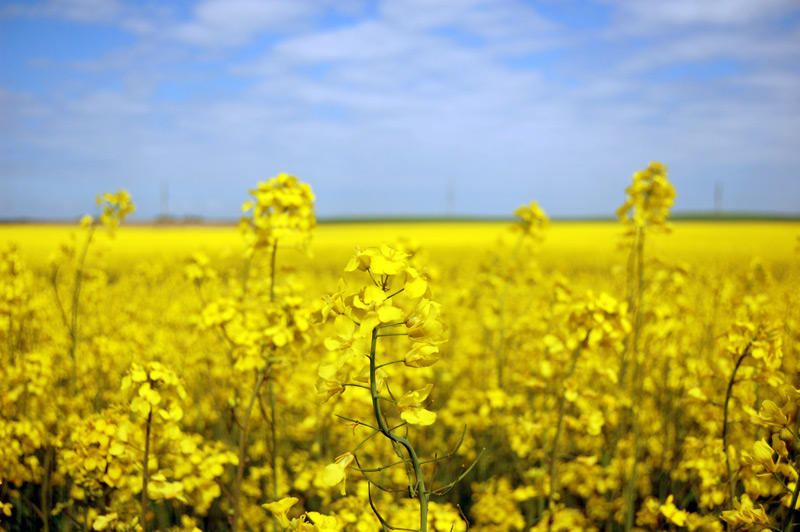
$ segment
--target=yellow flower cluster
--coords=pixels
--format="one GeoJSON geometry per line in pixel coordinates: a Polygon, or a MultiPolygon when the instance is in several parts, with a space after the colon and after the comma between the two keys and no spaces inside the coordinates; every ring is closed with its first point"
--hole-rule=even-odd
{"type": "Polygon", "coordinates": [[[8,354],[13,363],[16,353],[27,349],[26,343],[27,336],[23,334],[26,324],[33,316],[35,309],[33,305],[33,274],[24,263],[14,244],[9,244],[0,251],[0,327],[4,327],[4,335],[7,341],[8,354]]]}
{"type": "MultiPolygon", "coordinates": [[[[218,443],[206,441],[198,434],[188,434],[182,431],[178,424],[182,417],[181,403],[187,398],[182,386],[175,374],[160,363],[152,362],[142,366],[135,363],[122,380],[123,404],[117,404],[86,419],[77,419],[70,422],[71,432],[60,445],[58,471],[66,478],[71,479],[71,503],[58,510],[70,514],[82,505],[89,505],[84,510],[95,517],[92,525],[95,530],[114,529],[135,529],[135,524],[144,522],[137,513],[136,498],[142,494],[142,469],[145,463],[148,471],[147,500],[152,502],[171,501],[190,506],[194,515],[204,516],[221,493],[219,481],[229,466],[236,463],[236,455],[218,443]]],[[[144,523],[149,520],[149,513],[145,512],[144,523]]]]}
{"type": "Polygon", "coordinates": [[[669,211],[672,206],[676,195],[674,188],[667,178],[667,167],[660,162],[651,162],[647,168],[634,173],[631,184],[626,190],[626,198],[624,204],[617,209],[617,215],[623,223],[629,224],[636,228],[651,226],[665,226],[669,211]]]}
{"type": "Polygon", "coordinates": [[[166,421],[179,421],[183,415],[183,411],[180,405],[186,397],[186,393],[176,374],[159,362],[151,362],[144,366],[134,363],[129,372],[122,380],[122,391],[133,395],[130,404],[131,413],[143,417],[148,417],[155,411],[160,418],[166,421]]]}
{"type": "MultiPolygon", "coordinates": [[[[404,350],[401,361],[408,367],[419,368],[435,365],[439,357],[439,346],[444,340],[444,327],[440,317],[440,305],[430,299],[428,282],[420,272],[408,263],[409,255],[387,245],[377,248],[358,250],[345,267],[345,272],[363,272],[368,275],[369,282],[351,290],[344,280],[340,281],[338,290],[317,304],[317,312],[322,322],[333,319],[335,332],[325,340],[326,348],[339,354],[333,362],[321,365],[319,371],[318,391],[326,400],[343,392],[351,378],[365,382],[364,376],[368,373],[368,364],[362,357],[370,354],[370,341],[382,335],[406,335],[411,341],[411,348],[404,350]]],[[[405,393],[396,403],[406,420],[413,424],[431,424],[436,415],[420,407],[432,389],[426,388],[405,393]]]]}
{"type": "Polygon", "coordinates": [[[309,233],[316,225],[313,203],[315,198],[310,186],[301,182],[294,176],[282,173],[277,176],[258,184],[256,188],[249,191],[252,198],[242,205],[241,210],[246,213],[241,219],[240,227],[252,248],[267,248],[272,246],[278,241],[290,241],[295,240],[297,245],[303,247],[307,245],[309,233]]]}
{"type": "Polygon", "coordinates": [[[515,223],[514,228],[520,231],[524,234],[536,240],[542,240],[544,236],[544,232],[549,225],[549,219],[545,213],[537,203],[534,201],[528,205],[524,205],[515,210],[513,215],[520,219],[515,223]]]}
{"type": "Polygon", "coordinates": [[[298,518],[288,519],[287,514],[291,508],[299,502],[299,499],[295,497],[286,497],[281,500],[261,505],[276,517],[278,524],[282,527],[301,532],[339,532],[341,529],[341,524],[336,517],[324,515],[318,512],[311,511],[305,513],[298,518]]]}
{"type": "Polygon", "coordinates": [[[553,530],[793,530],[798,524],[800,493],[800,308],[795,302],[800,285],[800,260],[791,255],[795,240],[775,242],[776,255],[755,259],[737,243],[714,261],[673,257],[668,243],[683,233],[660,234],[652,229],[665,224],[674,193],[662,165],[655,163],[635,175],[622,211],[624,230],[635,235],[620,253],[610,236],[590,257],[581,249],[569,254],[553,240],[564,233],[534,202],[525,206],[491,246],[460,245],[442,237],[442,245],[423,248],[408,238],[355,251],[339,237],[314,259],[291,248],[308,240],[315,223],[311,188],[285,173],[256,187],[245,207],[245,242],[230,228],[231,243],[187,247],[139,258],[123,248],[129,229],[119,229],[116,241],[106,239],[100,225],[115,226],[133,210],[128,194],[101,195],[103,215],[78,233],[50,263],[27,255],[25,242],[0,248],[0,530],[27,530],[272,530],[369,532],[393,528],[438,532],[553,530]]]}
{"type": "MultiPolygon", "coordinates": [[[[419,531],[425,532],[428,526],[429,498],[434,492],[426,487],[421,460],[408,436],[408,425],[433,426],[437,413],[425,408],[434,386],[431,382],[399,394],[392,393],[387,367],[399,364],[414,368],[429,368],[439,359],[439,344],[444,343],[444,326],[439,303],[431,300],[428,280],[409,262],[410,254],[387,245],[378,248],[358,249],[345,267],[345,273],[361,273],[360,278],[368,277],[368,282],[360,281],[355,289],[350,289],[345,280],[341,280],[337,291],[318,304],[318,312],[322,322],[334,317],[335,334],[325,340],[325,346],[334,353],[335,361],[320,366],[317,390],[326,400],[343,393],[348,386],[368,390],[372,405],[371,422],[339,416],[356,427],[373,428],[373,433],[356,446],[355,450],[342,456],[324,470],[322,480],[325,485],[334,486],[345,480],[344,470],[356,459],[355,451],[378,433],[391,443],[399,460],[376,468],[375,472],[390,470],[395,466],[404,466],[408,473],[407,488],[410,496],[419,500],[419,531]],[[400,353],[390,345],[384,353],[378,352],[378,339],[407,337],[412,345],[411,349],[400,347],[400,353]],[[391,405],[401,421],[396,426],[385,411],[391,405]],[[402,436],[398,429],[405,429],[402,436]]],[[[377,518],[385,527],[392,527],[375,507],[370,501],[377,518]]],[[[381,486],[375,481],[366,477],[370,485],[381,486]]]]}
{"type": "Polygon", "coordinates": [[[102,212],[100,216],[100,223],[106,227],[113,233],[127,216],[136,210],[130,195],[124,188],[116,193],[111,193],[107,192],[97,196],[96,201],[97,206],[102,207],[102,212]]]}

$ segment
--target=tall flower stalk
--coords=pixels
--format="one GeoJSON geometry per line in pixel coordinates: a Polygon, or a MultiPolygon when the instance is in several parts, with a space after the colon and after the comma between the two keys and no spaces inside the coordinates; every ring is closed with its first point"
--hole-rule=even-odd
{"type": "MultiPolygon", "coordinates": [[[[407,492],[419,502],[419,531],[426,532],[428,524],[429,497],[443,488],[434,491],[425,480],[423,464],[433,461],[423,461],[407,434],[408,426],[428,426],[436,422],[437,414],[425,407],[434,384],[395,396],[388,388],[386,368],[402,364],[409,368],[427,367],[437,363],[439,356],[438,345],[444,341],[444,327],[440,317],[440,305],[431,299],[427,279],[408,263],[408,254],[387,246],[358,251],[345,268],[346,272],[363,272],[367,280],[358,283],[359,288],[351,291],[343,279],[339,291],[326,297],[320,304],[318,311],[322,321],[333,319],[336,332],[325,341],[325,346],[336,354],[336,361],[320,366],[317,389],[325,400],[338,396],[348,387],[368,389],[375,423],[342,417],[345,421],[370,429],[370,434],[360,444],[328,466],[323,479],[330,487],[345,481],[345,470],[354,460],[369,483],[385,490],[376,480],[366,474],[382,471],[395,466],[405,466],[409,471],[407,492]],[[375,467],[362,467],[356,453],[365,443],[378,434],[390,441],[400,460],[391,464],[375,467]],[[378,350],[380,337],[408,337],[412,346],[403,353],[383,359],[378,350]],[[391,404],[399,413],[399,423],[390,422],[382,404],[391,404]],[[354,375],[365,374],[365,369],[369,376],[368,387],[351,381],[354,375]],[[368,368],[363,365],[363,356],[368,357],[368,368]],[[400,436],[399,429],[406,430],[406,435],[400,436]]],[[[369,505],[384,528],[394,528],[386,517],[379,511],[370,495],[369,505]]]]}
{"type": "MultiPolygon", "coordinates": [[[[522,205],[514,211],[514,215],[517,219],[512,227],[513,231],[518,234],[517,238],[512,250],[510,260],[510,268],[513,273],[521,267],[521,252],[524,248],[533,246],[543,241],[545,232],[549,226],[549,219],[544,210],[533,200],[529,205],[522,205]]],[[[505,368],[507,364],[506,357],[506,308],[510,286],[515,279],[513,274],[502,279],[502,287],[497,304],[498,338],[495,353],[495,357],[498,388],[503,388],[505,368]]]]}
{"type": "MultiPolygon", "coordinates": [[[[659,162],[651,162],[647,168],[634,173],[631,184],[626,190],[626,199],[616,212],[618,216],[627,229],[626,235],[631,239],[631,255],[628,264],[629,291],[629,304],[633,310],[633,330],[628,349],[623,352],[620,367],[620,383],[624,385],[628,364],[633,365],[628,389],[632,399],[641,396],[643,379],[642,372],[642,360],[641,335],[644,323],[645,261],[645,240],[648,230],[657,229],[668,230],[667,219],[675,197],[675,191],[667,176],[667,167],[659,162]]],[[[626,510],[625,515],[625,532],[632,530],[634,522],[638,465],[641,445],[641,435],[637,411],[631,406],[629,414],[629,420],[634,439],[632,452],[633,456],[625,497],[626,510]]]]}
{"type": "MultiPolygon", "coordinates": [[[[263,385],[267,382],[270,432],[270,463],[272,474],[272,499],[278,499],[277,422],[277,402],[275,398],[275,374],[276,350],[292,348],[292,340],[302,336],[302,331],[290,330],[297,327],[298,320],[291,313],[296,310],[290,305],[278,305],[276,289],[276,270],[278,246],[279,242],[293,244],[302,249],[307,249],[311,231],[316,224],[311,187],[288,174],[281,174],[269,180],[259,183],[255,189],[250,190],[251,199],[243,203],[242,210],[245,214],[241,219],[240,226],[247,244],[245,266],[242,278],[242,293],[240,299],[243,305],[248,298],[248,282],[254,261],[264,250],[268,253],[269,283],[268,299],[263,310],[265,325],[262,329],[257,345],[240,346],[245,354],[239,357],[236,364],[242,369],[252,369],[255,374],[255,381],[242,417],[239,421],[238,463],[233,488],[233,514],[231,527],[234,532],[241,526],[242,487],[247,461],[246,453],[253,409],[260,397],[263,385]]],[[[276,529],[277,521],[273,520],[276,529]]]]}
{"type": "Polygon", "coordinates": [[[150,464],[153,435],[156,423],[173,423],[179,422],[183,416],[183,410],[180,405],[186,400],[186,392],[178,377],[172,370],[157,362],[151,362],[145,365],[134,364],[122,380],[122,391],[131,397],[129,410],[137,417],[144,420],[144,437],[142,459],[141,488],[139,504],[139,513],[140,525],[145,532],[148,530],[148,517],[150,476],[150,464]]]}
{"type": "Polygon", "coordinates": [[[51,272],[51,283],[62,321],[68,332],[69,338],[69,354],[71,365],[71,382],[74,390],[77,385],[77,372],[76,351],[79,340],[79,315],[80,299],[85,273],[85,268],[88,252],[95,236],[98,225],[106,228],[110,236],[114,235],[119,225],[127,216],[135,211],[135,206],[131,200],[130,194],[125,190],[120,190],[116,193],[106,192],[96,197],[96,205],[102,208],[102,213],[98,219],[86,214],[81,220],[81,226],[87,231],[80,251],[75,258],[75,248],[67,246],[63,248],[67,258],[75,259],[75,270],[72,282],[69,312],[69,316],[60,296],[58,275],[64,263],[59,262],[55,263],[51,272]]]}

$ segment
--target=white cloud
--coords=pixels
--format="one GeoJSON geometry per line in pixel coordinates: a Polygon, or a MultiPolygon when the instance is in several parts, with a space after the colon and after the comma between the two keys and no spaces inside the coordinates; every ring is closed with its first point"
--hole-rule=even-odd
{"type": "Polygon", "coordinates": [[[9,3],[2,12],[7,16],[47,17],[68,19],[83,22],[91,22],[106,21],[114,19],[123,11],[123,4],[118,0],[47,0],[43,2],[26,3],[9,3]]]}
{"type": "Polygon", "coordinates": [[[320,17],[329,12],[340,13],[351,13],[359,10],[360,2],[354,0],[337,2],[332,0],[322,0],[314,2],[305,2],[294,0],[200,0],[194,8],[191,19],[166,30],[167,34],[179,40],[192,44],[206,46],[233,46],[246,43],[259,33],[268,32],[283,35],[299,29],[306,29],[320,17]]]}
{"type": "Polygon", "coordinates": [[[393,0],[380,3],[379,12],[381,18],[397,25],[415,29],[428,29],[445,26],[456,27],[489,38],[506,38],[518,36],[522,33],[533,33],[553,30],[557,25],[540,16],[530,4],[514,0],[393,0]]]}
{"type": "Polygon", "coordinates": [[[650,46],[635,52],[632,57],[621,65],[623,71],[637,71],[648,70],[669,64],[702,62],[718,59],[731,59],[746,62],[757,61],[761,62],[784,61],[800,57],[800,40],[796,35],[762,31],[752,31],[748,32],[727,30],[723,31],[696,33],[682,36],[678,39],[662,40],[650,46]]]}
{"type": "Polygon", "coordinates": [[[229,46],[246,42],[258,32],[268,30],[284,32],[288,29],[294,29],[298,23],[303,22],[317,12],[312,3],[300,2],[289,0],[280,0],[267,2],[259,0],[203,0],[195,7],[192,19],[171,29],[173,37],[192,44],[229,46]]]}
{"type": "Polygon", "coordinates": [[[620,15],[630,25],[639,30],[650,30],[661,27],[697,25],[711,25],[722,26],[752,24],[763,19],[782,16],[788,9],[797,9],[797,4],[791,0],[677,0],[650,2],[638,0],[615,0],[614,5],[620,8],[620,15]]]}
{"type": "Polygon", "coordinates": [[[88,94],[80,99],[69,102],[66,108],[84,117],[113,115],[121,118],[147,114],[152,111],[152,106],[149,101],[129,94],[106,90],[100,90],[88,94]]]}
{"type": "MultiPolygon", "coordinates": [[[[800,123],[797,31],[772,32],[727,13],[722,5],[698,11],[683,2],[642,14],[629,3],[611,4],[618,12],[609,28],[575,30],[543,19],[533,6],[511,0],[382,1],[374,14],[341,19],[334,28],[320,22],[326,13],[344,4],[202,0],[179,23],[177,13],[140,12],[140,19],[118,19],[141,35],[137,44],[76,64],[60,65],[91,77],[66,89],[34,96],[0,92],[0,121],[13,112],[12,126],[2,133],[43,161],[72,161],[71,169],[54,173],[67,179],[82,172],[106,173],[120,179],[171,179],[219,198],[219,215],[232,215],[245,187],[278,171],[294,171],[337,200],[320,199],[321,212],[328,214],[409,210],[437,212],[436,194],[447,180],[456,180],[460,207],[466,212],[502,214],[522,200],[538,197],[551,213],[611,213],[631,172],[652,159],[663,159],[678,171],[685,186],[744,175],[744,168],[800,168],[796,137],[800,123]],[[701,62],[720,57],[741,61],[745,71],[732,76],[663,81],[648,74],[660,66],[701,62]],[[645,47],[634,48],[631,34],[619,31],[622,21],[636,19],[640,29],[658,18],[664,23],[645,47]],[[261,42],[262,56],[246,60],[230,59],[268,32],[276,44],[261,42]],[[105,88],[92,85],[91,76],[108,76],[116,82],[105,88]],[[167,85],[181,87],[180,96],[166,98],[158,91],[167,85]],[[529,54],[524,67],[509,66],[508,57],[529,54]],[[11,111],[22,99],[38,116],[11,111]],[[555,51],[551,62],[537,60],[536,52],[555,51]],[[689,26],[714,24],[712,31],[689,26]],[[568,190],[555,185],[569,180],[568,190]]],[[[33,165],[24,170],[14,164],[14,175],[34,175],[33,165]]],[[[349,16],[362,11],[359,3],[348,6],[349,16]]],[[[794,205],[778,193],[776,205],[794,205]]]]}
{"type": "MultiPolygon", "coordinates": [[[[386,59],[420,49],[420,47],[413,33],[404,32],[380,22],[370,21],[335,30],[311,34],[288,39],[276,45],[275,51],[289,62],[307,62],[340,61],[357,62],[379,58],[386,59]]],[[[426,38],[421,33],[418,38],[426,38]]]]}

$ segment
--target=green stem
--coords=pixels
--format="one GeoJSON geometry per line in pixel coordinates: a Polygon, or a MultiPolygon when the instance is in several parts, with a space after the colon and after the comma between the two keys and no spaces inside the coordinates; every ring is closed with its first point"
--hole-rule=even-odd
{"type": "Polygon", "coordinates": [[[241,487],[244,471],[248,428],[253,406],[266,376],[266,367],[258,372],[256,383],[252,391],[245,413],[243,421],[239,440],[238,459],[233,497],[234,511],[233,520],[231,528],[233,532],[238,531],[241,512],[240,510],[241,506],[240,502],[241,496],[241,487]]]}
{"type": "Polygon", "coordinates": [[[69,329],[69,325],[68,320],[63,303],[62,303],[60,295],[58,288],[58,277],[61,266],[59,264],[53,268],[50,279],[53,290],[57,308],[58,308],[60,317],[65,328],[69,329]]]}
{"type": "MultiPolygon", "coordinates": [[[[276,416],[277,408],[274,390],[274,376],[270,375],[268,382],[268,390],[270,409],[270,423],[271,451],[270,461],[272,473],[272,487],[274,500],[278,500],[277,467],[277,450],[278,444],[276,422],[276,416]]],[[[277,238],[273,243],[270,264],[270,303],[274,303],[275,297],[276,259],[277,255],[278,243],[277,238]]],[[[277,518],[273,516],[272,522],[274,532],[278,531],[278,523],[277,518]]]]}
{"type": "Polygon", "coordinates": [[[50,528],[50,521],[52,489],[52,469],[54,454],[54,448],[49,445],[45,448],[44,467],[44,479],[41,491],[41,499],[43,527],[43,532],[49,532],[50,528]]]}
{"type": "Polygon", "coordinates": [[[241,285],[241,294],[240,301],[244,301],[246,295],[250,274],[251,265],[252,261],[252,253],[246,257],[245,262],[243,267],[241,285]]]}
{"type": "Polygon", "coordinates": [[[152,406],[149,411],[146,423],[145,442],[143,462],[142,483],[142,489],[140,499],[140,517],[142,529],[146,532],[147,530],[148,483],[149,479],[149,462],[150,440],[152,416],[152,406]]]}
{"type": "MultiPolygon", "coordinates": [[[[552,530],[552,526],[554,519],[554,513],[553,502],[557,487],[556,478],[556,465],[558,445],[563,428],[563,424],[566,407],[566,394],[563,392],[559,398],[558,417],[556,433],[553,440],[550,452],[549,483],[549,493],[547,506],[549,511],[548,526],[548,532],[552,530]]],[[[589,329],[581,343],[575,349],[572,354],[571,361],[571,365],[563,380],[565,380],[572,376],[575,370],[578,358],[588,342],[591,329],[589,329]]]]}
{"type": "Polygon", "coordinates": [[[636,495],[636,483],[638,471],[640,440],[640,432],[638,422],[634,421],[633,426],[634,435],[633,450],[633,463],[626,496],[626,509],[627,507],[625,530],[628,532],[633,529],[634,521],[634,510],[636,495]]]}
{"type": "Polygon", "coordinates": [[[387,296],[386,295],[386,299],[390,299],[404,291],[405,288],[403,287],[392,293],[387,296]]]}
{"type": "MultiPolygon", "coordinates": [[[[639,349],[640,336],[643,323],[644,264],[644,252],[645,232],[643,227],[638,227],[637,231],[636,248],[636,267],[637,285],[635,315],[631,355],[633,366],[630,389],[631,393],[631,398],[640,397],[641,375],[642,370],[641,365],[639,349]]],[[[631,423],[634,435],[633,462],[626,499],[626,518],[625,531],[629,532],[633,529],[636,492],[635,486],[638,468],[640,437],[640,429],[636,412],[632,403],[630,415],[631,423]]]]}
{"type": "MultiPolygon", "coordinates": [[[[789,511],[785,519],[787,521],[783,532],[790,532],[792,529],[796,512],[796,507],[798,499],[800,495],[800,478],[797,478],[795,487],[793,491],[789,511]]],[[[800,414],[798,417],[795,432],[796,435],[800,427],[800,414]]],[[[794,442],[796,446],[798,438],[797,437],[795,434],[794,442]]]]}
{"type": "Polygon", "coordinates": [[[85,263],[89,248],[97,226],[91,225],[90,229],[80,255],[73,284],[72,301],[70,312],[70,319],[69,330],[71,342],[69,351],[72,364],[72,385],[75,390],[77,386],[77,374],[76,351],[79,333],[78,319],[79,313],[79,301],[84,274],[85,263]]]}
{"type": "Polygon", "coordinates": [[[276,257],[277,253],[278,243],[277,238],[273,243],[271,254],[270,269],[270,290],[269,294],[271,303],[275,301],[275,294],[274,289],[276,273],[276,257]]]}
{"type": "Polygon", "coordinates": [[[427,532],[428,493],[426,489],[422,472],[422,466],[415,450],[408,439],[393,434],[386,422],[381,408],[377,389],[376,368],[376,351],[378,335],[378,327],[372,329],[370,356],[370,387],[373,410],[380,432],[392,442],[401,446],[406,450],[412,465],[417,486],[411,486],[412,493],[416,492],[420,505],[420,521],[419,532],[427,532]]]}
{"type": "MultiPolygon", "coordinates": [[[[499,323],[498,330],[498,344],[496,350],[497,382],[498,388],[503,388],[505,357],[505,326],[504,322],[505,314],[505,304],[508,292],[508,282],[507,278],[504,282],[498,306],[498,319],[499,323]]],[[[512,263],[516,263],[522,243],[523,243],[524,233],[521,233],[515,245],[512,255],[512,263]]]]}
{"type": "MultiPolygon", "coordinates": [[[[22,490],[20,489],[17,493],[17,511],[16,513],[18,530],[22,530],[23,516],[23,499],[22,490]]],[[[38,507],[37,509],[34,504],[29,505],[36,511],[38,511],[38,507]]]]}
{"type": "MultiPolygon", "coordinates": [[[[259,371],[242,422],[239,441],[238,462],[234,484],[233,502],[234,508],[233,522],[231,528],[233,532],[238,531],[241,514],[241,486],[244,474],[247,439],[252,410],[264,382],[267,378],[268,363],[263,368],[259,371]]],[[[271,374],[268,382],[269,398],[271,413],[271,430],[272,448],[271,459],[272,473],[273,495],[277,498],[276,448],[277,440],[275,422],[276,405],[271,374]]],[[[272,245],[270,264],[270,303],[275,301],[275,271],[277,248],[277,239],[272,245]]],[[[273,524],[275,527],[277,521],[273,520],[273,524]]]]}
{"type": "Polygon", "coordinates": [[[727,387],[724,405],[722,437],[728,478],[729,492],[729,497],[730,509],[734,509],[735,493],[735,483],[732,472],[728,442],[728,429],[729,403],[732,396],[732,390],[735,382],[735,378],[739,368],[743,360],[749,353],[750,345],[748,344],[744,351],[739,357],[729,380],[727,387]]]}
{"type": "Polygon", "coordinates": [[[277,463],[277,451],[278,443],[276,423],[276,399],[274,391],[274,384],[271,377],[268,381],[268,397],[270,408],[270,426],[271,448],[271,455],[270,459],[272,474],[272,488],[274,500],[278,500],[277,463]]]}
{"type": "Polygon", "coordinates": [[[8,320],[8,333],[7,337],[8,343],[8,349],[10,364],[13,365],[14,363],[14,344],[12,334],[13,326],[13,322],[11,309],[9,309],[8,320]]]}
{"type": "Polygon", "coordinates": [[[376,369],[379,369],[383,367],[400,363],[404,363],[406,361],[403,359],[399,359],[401,360],[397,360],[380,364],[376,366],[376,369]]]}

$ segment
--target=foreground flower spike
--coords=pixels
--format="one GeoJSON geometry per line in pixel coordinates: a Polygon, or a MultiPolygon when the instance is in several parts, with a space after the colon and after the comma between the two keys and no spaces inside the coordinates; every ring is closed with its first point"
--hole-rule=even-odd
{"type": "MultiPolygon", "coordinates": [[[[440,317],[440,305],[431,299],[428,281],[418,270],[409,264],[409,254],[384,244],[378,248],[358,250],[345,267],[345,273],[360,274],[358,288],[350,290],[343,280],[337,292],[327,297],[318,306],[318,314],[323,321],[332,319],[336,332],[324,342],[326,347],[337,354],[336,362],[322,365],[319,370],[318,393],[326,400],[338,396],[350,386],[369,389],[374,419],[373,435],[378,432],[391,441],[401,461],[376,470],[405,465],[409,471],[407,492],[419,501],[419,531],[427,531],[429,498],[433,491],[426,487],[421,461],[407,434],[408,425],[428,426],[435,422],[436,414],[424,407],[434,387],[431,382],[420,389],[407,391],[395,398],[387,383],[387,372],[383,369],[399,363],[414,369],[433,365],[438,359],[438,345],[444,341],[444,327],[440,317]],[[393,359],[379,361],[378,338],[390,336],[406,336],[411,342],[411,348],[393,359]],[[390,422],[384,408],[386,403],[393,404],[401,423],[390,422]]],[[[343,455],[324,469],[322,483],[332,487],[345,481],[345,471],[353,461],[358,462],[354,450],[343,455]]],[[[392,527],[378,511],[370,497],[370,504],[376,516],[385,528],[392,527]]],[[[373,427],[371,423],[348,419],[357,426],[373,427]]],[[[370,435],[357,449],[369,440],[370,435]]],[[[367,476],[367,482],[375,483],[367,476]]]]}

